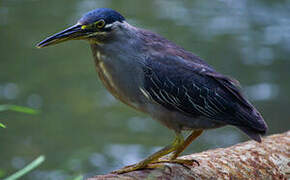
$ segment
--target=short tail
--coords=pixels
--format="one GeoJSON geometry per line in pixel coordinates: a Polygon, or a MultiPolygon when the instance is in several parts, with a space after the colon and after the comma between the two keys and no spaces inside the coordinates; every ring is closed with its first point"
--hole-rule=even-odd
{"type": "Polygon", "coordinates": [[[252,139],[260,143],[261,143],[261,135],[265,135],[268,129],[268,127],[266,123],[260,113],[254,108],[253,108],[251,113],[245,113],[245,118],[249,119],[248,123],[250,123],[246,126],[238,126],[238,128],[244,132],[246,134],[252,139]]]}
{"type": "Polygon", "coordinates": [[[266,133],[258,132],[247,127],[237,127],[246,134],[252,139],[260,143],[262,142],[261,137],[261,135],[263,135],[266,133]]]}

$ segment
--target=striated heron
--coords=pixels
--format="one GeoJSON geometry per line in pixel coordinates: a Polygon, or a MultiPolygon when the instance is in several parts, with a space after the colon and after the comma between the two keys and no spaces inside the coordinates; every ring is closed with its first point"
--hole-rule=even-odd
{"type": "Polygon", "coordinates": [[[124,173],[152,166],[159,162],[180,163],[185,164],[194,162],[187,160],[177,159],[178,155],[195,139],[205,130],[230,125],[237,127],[257,142],[261,142],[261,135],[266,134],[267,126],[260,113],[255,108],[242,94],[239,89],[237,81],[221,74],[216,71],[199,57],[187,51],[159,35],[149,31],[135,27],[127,23],[124,17],[116,11],[106,8],[100,8],[89,12],[82,17],[76,24],[44,40],[37,45],[39,48],[70,40],[88,40],[90,44],[95,62],[97,72],[105,87],[118,99],[124,103],[138,110],[148,114],[170,129],[174,130],[176,136],[174,142],[150,156],[144,160],[134,165],[128,166],[114,172],[124,173]],[[193,131],[185,140],[181,133],[184,130],[193,131]],[[161,158],[168,154],[167,158],[161,158]]]}

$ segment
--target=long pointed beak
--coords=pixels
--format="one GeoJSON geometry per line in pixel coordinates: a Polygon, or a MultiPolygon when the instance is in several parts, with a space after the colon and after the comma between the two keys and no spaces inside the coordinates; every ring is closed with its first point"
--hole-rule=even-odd
{"type": "Polygon", "coordinates": [[[45,39],[36,45],[37,48],[40,48],[45,47],[50,45],[54,45],[65,41],[76,39],[83,39],[80,37],[82,37],[87,34],[86,33],[81,27],[83,26],[79,24],[77,24],[75,25],[70,27],[64,30],[49,37],[45,39]]]}

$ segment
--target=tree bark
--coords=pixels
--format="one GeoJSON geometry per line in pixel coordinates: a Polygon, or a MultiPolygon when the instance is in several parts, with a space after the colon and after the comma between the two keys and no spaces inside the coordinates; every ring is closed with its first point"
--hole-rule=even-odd
{"type": "Polygon", "coordinates": [[[285,180],[290,179],[290,131],[286,132],[286,133],[274,135],[264,138],[262,143],[258,143],[253,141],[250,141],[232,146],[232,147],[216,149],[181,157],[185,159],[195,159],[201,164],[199,165],[188,166],[176,164],[166,163],[161,168],[151,169],[146,169],[123,174],[119,175],[115,174],[99,175],[86,180],[101,180],[124,179],[128,180],[143,179],[182,179],[186,180],[199,179],[212,179],[210,180],[219,179],[251,179],[255,180],[262,179],[278,179],[285,180]]]}

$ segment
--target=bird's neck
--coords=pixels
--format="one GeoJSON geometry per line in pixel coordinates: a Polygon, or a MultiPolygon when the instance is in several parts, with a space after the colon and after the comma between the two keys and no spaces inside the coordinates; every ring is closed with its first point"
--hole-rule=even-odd
{"type": "Polygon", "coordinates": [[[139,34],[138,29],[133,26],[129,25],[128,23],[124,22],[119,28],[119,29],[112,33],[110,37],[104,38],[101,41],[99,36],[98,39],[90,40],[91,47],[96,63],[99,61],[104,61],[104,63],[113,63],[118,66],[123,66],[127,64],[132,64],[132,61],[136,62],[142,60],[144,52],[144,43],[143,39],[138,36],[139,34]],[[140,55],[140,57],[137,57],[136,54],[140,55]],[[109,62],[113,60],[115,62],[109,62]]]}
{"type": "Polygon", "coordinates": [[[138,87],[142,86],[142,75],[143,71],[141,65],[140,67],[139,62],[143,61],[142,54],[140,58],[136,57],[136,52],[138,48],[134,47],[135,42],[130,37],[125,41],[124,39],[116,42],[112,42],[108,44],[99,44],[95,43],[91,44],[91,47],[97,71],[100,79],[106,88],[118,99],[119,99],[126,104],[131,106],[137,109],[139,109],[137,105],[140,100],[139,98],[140,96],[137,92],[139,91],[138,87]]]}

